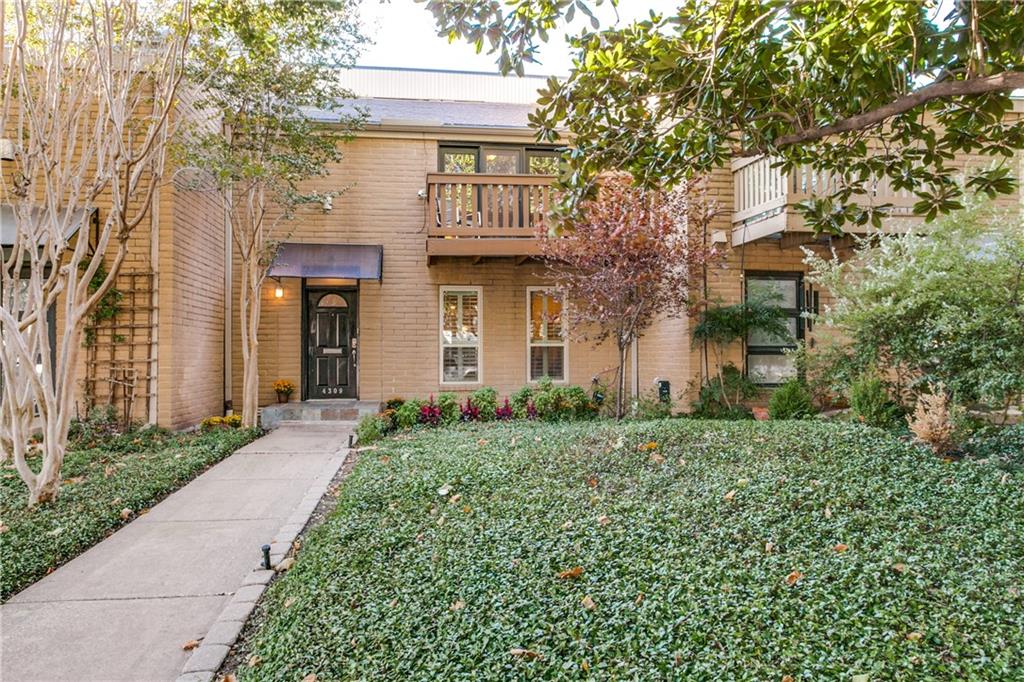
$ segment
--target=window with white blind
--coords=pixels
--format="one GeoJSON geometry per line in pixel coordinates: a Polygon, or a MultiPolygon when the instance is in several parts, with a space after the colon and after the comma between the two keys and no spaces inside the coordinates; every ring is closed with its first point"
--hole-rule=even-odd
{"type": "Polygon", "coordinates": [[[562,298],[556,293],[543,288],[529,287],[527,291],[528,315],[527,341],[528,345],[528,381],[537,381],[545,377],[555,381],[565,381],[567,374],[567,346],[563,318],[563,307],[562,298]]]}
{"type": "Polygon", "coordinates": [[[482,382],[482,293],[480,287],[442,287],[440,291],[441,375],[441,382],[446,384],[477,383],[482,382]]]}

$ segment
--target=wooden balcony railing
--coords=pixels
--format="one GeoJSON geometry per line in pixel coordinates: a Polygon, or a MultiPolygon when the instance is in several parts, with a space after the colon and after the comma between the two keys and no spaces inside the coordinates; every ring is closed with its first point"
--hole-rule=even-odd
{"type": "MultiPolygon", "coordinates": [[[[830,173],[815,170],[805,166],[783,174],[780,168],[772,168],[771,160],[765,156],[735,160],[732,165],[734,190],[733,231],[733,244],[746,242],[777,232],[803,229],[803,219],[794,209],[795,205],[814,196],[833,191],[836,187],[836,178],[830,173]]],[[[913,217],[912,207],[917,200],[911,191],[894,189],[887,177],[865,183],[866,193],[854,195],[854,202],[874,205],[891,204],[890,215],[896,217],[913,217]]]]}
{"type": "Polygon", "coordinates": [[[538,231],[544,228],[552,201],[551,186],[555,179],[551,176],[529,175],[500,175],[432,173],[427,175],[426,219],[428,255],[507,256],[530,256],[539,252],[536,238],[538,231]]]}

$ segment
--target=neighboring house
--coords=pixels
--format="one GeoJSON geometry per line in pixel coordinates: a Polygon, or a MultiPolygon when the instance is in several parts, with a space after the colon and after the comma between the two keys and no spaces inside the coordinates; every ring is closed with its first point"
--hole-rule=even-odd
{"type": "MultiPolygon", "coordinates": [[[[560,313],[562,303],[544,276],[535,231],[550,203],[556,147],[538,143],[527,121],[542,80],[467,73],[373,68],[352,70],[344,76],[369,118],[364,130],[343,147],[344,159],[310,184],[321,191],[343,191],[328,207],[303,210],[277,232],[284,242],[264,289],[260,344],[260,405],[275,403],[273,381],[287,378],[300,386],[295,399],[355,398],[372,402],[494,386],[503,396],[543,377],[589,388],[594,379],[613,383],[615,348],[566,341],[560,313]]],[[[83,383],[102,403],[113,387],[117,403],[123,394],[109,379],[111,367],[134,367],[137,378],[135,418],[181,428],[240,405],[242,371],[237,312],[238,259],[225,249],[224,217],[217,196],[168,183],[162,188],[149,229],[138,233],[131,263],[118,285],[126,294],[121,313],[99,336],[82,373],[83,383]]],[[[786,349],[813,336],[800,314],[828,303],[827,292],[814,291],[804,282],[803,247],[849,252],[850,239],[817,238],[805,229],[793,205],[828,184],[828,178],[799,170],[783,178],[763,159],[743,159],[711,176],[709,188],[722,210],[707,239],[726,251],[725,268],[711,268],[708,282],[712,298],[732,304],[759,286],[776,289],[790,312],[793,337],[784,341],[752,338],[745,348],[736,347],[727,359],[770,386],[794,373],[786,349]]],[[[711,369],[690,338],[690,320],[659,320],[638,342],[626,376],[632,392],[654,391],[655,380],[668,380],[676,398],[711,369]]],[[[912,200],[881,183],[876,200],[898,206],[896,220],[911,221],[912,200]]],[[[329,126],[330,112],[311,112],[329,126]]]]}
{"type": "MultiPolygon", "coordinates": [[[[137,226],[128,240],[128,253],[116,282],[118,314],[111,320],[101,321],[87,333],[87,344],[79,355],[77,401],[79,415],[84,416],[93,405],[113,404],[120,415],[127,409],[133,420],[178,428],[192,426],[202,418],[223,411],[223,360],[226,278],[223,216],[217,196],[207,193],[183,191],[174,185],[170,168],[154,193],[151,214],[137,226]]],[[[84,211],[72,239],[87,238],[94,245],[98,226],[110,210],[110,194],[102,194],[89,211],[84,211]]],[[[0,245],[7,256],[16,228],[8,197],[0,194],[0,245]]],[[[10,139],[1,139],[0,144],[0,173],[6,174],[5,192],[15,171],[10,139]]],[[[188,106],[188,92],[181,92],[179,116],[192,117],[194,113],[188,106]]],[[[63,323],[60,301],[50,315],[59,328],[63,323]]]]}

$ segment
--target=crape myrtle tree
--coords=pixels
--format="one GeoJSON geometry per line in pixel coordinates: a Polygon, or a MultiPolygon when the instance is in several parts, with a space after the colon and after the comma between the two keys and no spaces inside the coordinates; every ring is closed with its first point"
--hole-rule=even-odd
{"type": "MultiPolygon", "coordinates": [[[[914,211],[929,218],[960,208],[965,191],[993,195],[1012,193],[1017,185],[1011,156],[1024,147],[1024,121],[1005,120],[1014,88],[1024,88],[1024,2],[891,0],[684,0],[673,10],[621,27],[600,31],[598,21],[570,41],[578,56],[568,79],[551,79],[532,122],[547,139],[570,133],[575,145],[567,155],[566,196],[570,205],[592,192],[597,175],[607,169],[624,169],[642,184],[672,184],[693,174],[706,173],[735,157],[768,155],[784,172],[806,164],[833,175],[835,188],[799,206],[815,231],[841,232],[844,223],[878,224],[889,208],[885,204],[855,207],[853,198],[869,204],[872,181],[887,176],[893,188],[913,191],[918,199],[914,211]],[[993,164],[968,172],[964,182],[956,182],[955,154],[992,155],[993,164]]],[[[502,71],[522,71],[523,62],[536,61],[549,33],[603,0],[420,0],[434,13],[440,35],[466,40],[497,54],[502,71]]]]}
{"type": "Polygon", "coordinates": [[[181,154],[186,172],[181,175],[194,187],[216,192],[222,203],[240,273],[238,304],[243,370],[242,425],[255,426],[257,419],[259,383],[259,329],[261,313],[261,290],[281,243],[287,236],[287,222],[300,208],[333,199],[339,190],[320,192],[306,190],[304,182],[327,174],[328,165],[341,159],[340,145],[359,127],[363,116],[340,102],[352,94],[340,86],[336,70],[352,65],[364,40],[359,31],[356,0],[197,0],[195,10],[198,39],[189,61],[190,76],[203,85],[197,94],[198,105],[212,114],[219,125],[191,128],[182,137],[181,154]],[[332,112],[330,121],[315,121],[307,114],[310,109],[332,112]]]}
{"type": "Polygon", "coordinates": [[[128,240],[149,215],[153,193],[160,182],[173,124],[171,117],[182,75],[183,55],[190,36],[189,2],[15,0],[4,4],[0,19],[2,67],[0,92],[0,133],[8,142],[7,157],[0,162],[0,197],[13,216],[13,234],[5,233],[0,279],[0,445],[29,489],[29,505],[49,501],[57,497],[75,399],[75,378],[84,329],[95,306],[111,289],[128,252],[128,240]],[[92,242],[85,219],[100,203],[103,208],[92,242]]]}
{"type": "Polygon", "coordinates": [[[547,276],[566,302],[564,313],[570,337],[597,344],[611,339],[617,349],[616,392],[616,417],[624,415],[625,368],[630,345],[657,319],[676,317],[696,311],[703,300],[701,285],[704,269],[717,252],[706,244],[709,226],[717,210],[700,179],[692,181],[669,193],[635,186],[626,173],[603,174],[596,196],[580,203],[579,209],[548,232],[543,232],[540,239],[542,256],[547,265],[547,276]]]}

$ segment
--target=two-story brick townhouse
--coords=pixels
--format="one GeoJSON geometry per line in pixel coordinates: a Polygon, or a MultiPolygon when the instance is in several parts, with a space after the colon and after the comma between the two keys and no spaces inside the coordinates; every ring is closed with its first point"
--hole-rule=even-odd
{"type": "MultiPolygon", "coordinates": [[[[345,190],[331,208],[297,217],[265,289],[260,340],[261,405],[275,401],[271,382],[282,377],[298,383],[302,399],[355,398],[376,403],[393,396],[425,396],[442,391],[464,392],[491,385],[504,395],[543,377],[587,387],[595,377],[610,382],[615,361],[614,349],[566,341],[559,313],[562,303],[545,279],[534,234],[549,202],[556,148],[537,143],[527,120],[543,80],[502,78],[496,75],[402,69],[355,69],[344,76],[369,117],[364,131],[344,147],[344,159],[316,184],[320,190],[345,190]]],[[[791,314],[791,340],[752,339],[728,359],[769,386],[794,373],[786,349],[812,334],[800,317],[802,310],[827,304],[827,292],[813,292],[805,283],[801,247],[849,249],[851,240],[816,239],[804,226],[793,205],[827,185],[829,178],[805,170],[782,177],[765,159],[744,159],[714,174],[709,186],[722,211],[708,238],[726,251],[728,267],[711,271],[711,295],[729,304],[759,286],[777,290],[791,314]]],[[[652,390],[656,380],[668,380],[676,397],[708,370],[705,359],[691,344],[688,320],[660,320],[639,340],[628,369],[627,384],[633,392],[652,390]]],[[[913,197],[880,184],[875,197],[898,207],[888,228],[911,225],[913,197]]],[[[240,349],[236,334],[228,369],[230,396],[240,396],[240,349]]],[[[983,159],[964,159],[964,163],[988,163],[983,159]]],[[[327,125],[330,112],[318,112],[327,125]]]]}

